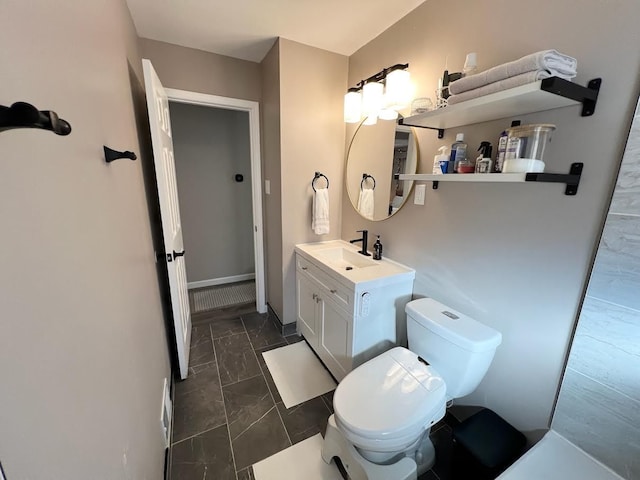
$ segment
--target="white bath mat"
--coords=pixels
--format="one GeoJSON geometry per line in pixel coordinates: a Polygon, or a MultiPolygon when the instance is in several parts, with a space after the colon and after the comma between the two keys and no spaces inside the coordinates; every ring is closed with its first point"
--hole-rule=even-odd
{"type": "Polygon", "coordinates": [[[323,439],[320,433],[275,454],[253,465],[255,480],[342,480],[342,476],[334,463],[326,464],[321,457],[321,451],[323,439]]]}
{"type": "Polygon", "coordinates": [[[256,298],[255,282],[250,282],[240,283],[224,286],[217,286],[198,289],[189,292],[191,312],[198,313],[234,305],[255,302],[256,298]]]}
{"type": "Polygon", "coordinates": [[[302,341],[287,346],[264,352],[263,356],[286,408],[290,408],[311,399],[335,389],[337,385],[333,379],[306,343],[302,341]]]}

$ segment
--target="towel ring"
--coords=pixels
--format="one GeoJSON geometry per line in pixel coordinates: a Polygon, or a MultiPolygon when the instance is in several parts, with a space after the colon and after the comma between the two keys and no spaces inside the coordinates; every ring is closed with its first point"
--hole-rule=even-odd
{"type": "Polygon", "coordinates": [[[371,179],[373,182],[373,188],[371,189],[375,190],[376,186],[376,182],[375,178],[371,175],[364,173],[363,174],[361,184],[361,190],[363,190],[364,184],[364,183],[367,179],[371,179]]]}
{"type": "Polygon", "coordinates": [[[323,178],[325,179],[327,185],[326,187],[328,190],[329,186],[329,181],[327,177],[323,174],[319,172],[315,172],[314,179],[313,177],[312,184],[313,191],[316,192],[315,183],[316,180],[322,177],[323,178]]]}

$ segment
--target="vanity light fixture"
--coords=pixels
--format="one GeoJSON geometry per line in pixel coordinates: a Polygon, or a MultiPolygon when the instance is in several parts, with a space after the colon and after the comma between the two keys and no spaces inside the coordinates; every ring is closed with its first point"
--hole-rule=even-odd
{"type": "Polygon", "coordinates": [[[358,123],[364,116],[366,125],[376,124],[378,118],[385,120],[395,120],[398,116],[397,111],[405,108],[409,105],[412,93],[408,68],[409,64],[406,64],[397,64],[384,69],[368,78],[357,83],[355,87],[349,88],[344,98],[344,122],[349,123],[358,123]]]}

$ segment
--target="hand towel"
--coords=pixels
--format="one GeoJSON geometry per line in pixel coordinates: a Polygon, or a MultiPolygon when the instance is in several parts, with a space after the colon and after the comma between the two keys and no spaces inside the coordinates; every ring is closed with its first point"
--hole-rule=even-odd
{"type": "Polygon", "coordinates": [[[529,72],[536,71],[545,71],[549,73],[549,76],[556,76],[568,80],[572,80],[577,75],[577,59],[563,54],[555,50],[545,50],[528,55],[517,60],[500,65],[474,75],[469,76],[452,82],[449,86],[449,92],[452,94],[457,94],[529,72]]]}
{"type": "Polygon", "coordinates": [[[448,104],[452,105],[476,98],[480,97],[501,91],[513,88],[547,78],[553,75],[546,71],[533,71],[502,80],[471,90],[465,91],[459,94],[451,95],[448,99],[448,104]]]}
{"type": "Polygon", "coordinates": [[[373,220],[374,212],[374,189],[361,189],[359,196],[357,209],[361,215],[370,220],[373,220]]]}
{"type": "Polygon", "coordinates": [[[315,234],[320,235],[328,234],[330,232],[329,211],[329,197],[327,188],[316,188],[313,197],[312,225],[311,227],[315,234]]]}

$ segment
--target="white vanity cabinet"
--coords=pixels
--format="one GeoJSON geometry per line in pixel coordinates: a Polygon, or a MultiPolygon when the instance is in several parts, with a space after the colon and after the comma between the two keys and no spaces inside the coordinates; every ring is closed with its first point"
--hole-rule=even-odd
{"type": "MultiPolygon", "coordinates": [[[[387,260],[349,269],[346,261],[327,260],[321,255],[313,255],[323,250],[327,253],[329,248],[353,248],[350,244],[340,241],[296,246],[297,328],[338,382],[355,367],[398,344],[406,344],[406,331],[404,307],[411,298],[415,271],[387,260]]],[[[362,262],[374,262],[363,257],[362,262]]]]}

